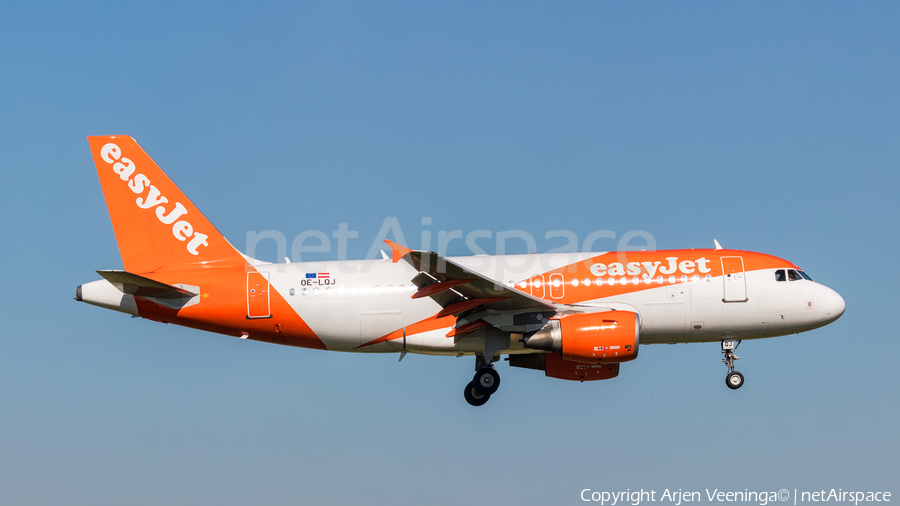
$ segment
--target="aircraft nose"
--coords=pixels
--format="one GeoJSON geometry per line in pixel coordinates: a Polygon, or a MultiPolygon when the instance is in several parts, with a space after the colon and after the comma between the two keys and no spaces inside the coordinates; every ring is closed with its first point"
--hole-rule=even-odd
{"type": "Polygon", "coordinates": [[[830,288],[826,288],[826,318],[830,321],[835,321],[845,312],[845,301],[837,292],[830,288]]]}

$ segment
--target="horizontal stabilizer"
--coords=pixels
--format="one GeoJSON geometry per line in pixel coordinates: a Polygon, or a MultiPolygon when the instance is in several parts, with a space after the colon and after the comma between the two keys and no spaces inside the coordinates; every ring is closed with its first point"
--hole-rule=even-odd
{"type": "Polygon", "coordinates": [[[119,290],[124,293],[132,295],[165,299],[177,299],[196,296],[197,294],[181,288],[163,283],[138,275],[124,271],[112,270],[98,271],[97,272],[119,290]]]}

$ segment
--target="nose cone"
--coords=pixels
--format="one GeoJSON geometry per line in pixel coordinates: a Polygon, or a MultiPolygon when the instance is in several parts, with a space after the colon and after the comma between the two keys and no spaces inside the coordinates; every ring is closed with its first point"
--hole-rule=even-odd
{"type": "Polygon", "coordinates": [[[845,311],[845,301],[837,292],[829,288],[826,288],[826,318],[828,322],[832,322],[838,319],[845,311]]]}

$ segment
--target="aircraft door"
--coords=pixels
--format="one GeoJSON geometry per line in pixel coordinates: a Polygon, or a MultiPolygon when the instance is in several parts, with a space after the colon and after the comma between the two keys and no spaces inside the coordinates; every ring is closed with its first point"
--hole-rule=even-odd
{"type": "Polygon", "coordinates": [[[537,275],[532,277],[530,281],[531,291],[532,295],[539,298],[544,298],[546,286],[543,275],[537,275]]]}
{"type": "Polygon", "coordinates": [[[269,276],[269,272],[248,272],[246,285],[247,299],[247,318],[267,318],[271,317],[270,306],[270,297],[269,276]]]}
{"type": "Polygon", "coordinates": [[[720,259],[723,273],[724,293],[723,302],[746,302],[748,299],[746,293],[746,282],[742,256],[724,256],[720,259]]]}
{"type": "Polygon", "coordinates": [[[564,297],[565,287],[565,281],[563,275],[560,273],[554,273],[549,275],[550,294],[551,298],[557,299],[564,297]]]}

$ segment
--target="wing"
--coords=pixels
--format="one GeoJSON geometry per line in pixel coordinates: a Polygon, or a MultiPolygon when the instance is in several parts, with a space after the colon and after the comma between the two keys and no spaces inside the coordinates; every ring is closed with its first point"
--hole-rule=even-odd
{"type": "Polygon", "coordinates": [[[550,301],[533,296],[466,268],[434,252],[411,250],[390,241],[384,241],[392,248],[392,261],[397,264],[402,258],[420,272],[411,280],[419,289],[411,298],[430,297],[444,308],[436,316],[464,315],[451,335],[460,335],[489,324],[504,330],[524,332],[540,326],[542,321],[560,312],[562,307],[550,301]],[[485,323],[478,324],[482,317],[485,323]]]}

